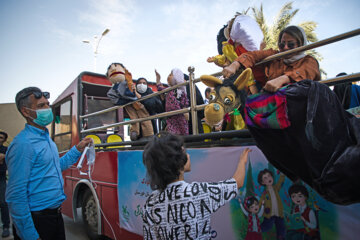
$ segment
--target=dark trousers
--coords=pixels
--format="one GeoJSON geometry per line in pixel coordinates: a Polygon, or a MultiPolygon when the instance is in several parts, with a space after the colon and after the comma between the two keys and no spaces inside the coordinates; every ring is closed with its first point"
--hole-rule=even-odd
{"type": "Polygon", "coordinates": [[[8,206],[5,200],[6,184],[6,179],[0,179],[0,200],[1,216],[1,220],[3,224],[3,228],[9,228],[10,222],[9,211],[8,206]]]}
{"type": "MultiPolygon", "coordinates": [[[[39,235],[42,240],[65,240],[65,231],[63,218],[60,210],[56,212],[56,209],[46,209],[44,210],[35,212],[31,212],[34,225],[39,235]]],[[[13,224],[13,230],[14,240],[21,240],[21,239],[17,234],[15,228],[13,224]]]]}
{"type": "Polygon", "coordinates": [[[281,240],[285,239],[286,229],[285,225],[284,218],[282,218],[277,216],[273,216],[269,218],[264,217],[263,221],[261,224],[261,230],[262,232],[266,232],[270,230],[273,226],[273,224],[275,224],[276,230],[277,239],[280,240],[281,240]]]}

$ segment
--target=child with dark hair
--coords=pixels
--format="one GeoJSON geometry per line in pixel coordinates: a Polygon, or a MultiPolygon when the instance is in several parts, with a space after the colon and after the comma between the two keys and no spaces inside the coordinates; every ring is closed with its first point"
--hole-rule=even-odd
{"type": "Polygon", "coordinates": [[[144,239],[210,239],[210,220],[211,214],[237,196],[238,188],[243,186],[245,175],[245,167],[250,149],[246,148],[242,153],[236,170],[232,178],[227,180],[213,183],[205,182],[198,182],[186,183],[184,180],[184,173],[191,170],[190,156],[186,152],[183,141],[180,137],[167,133],[161,133],[157,136],[154,136],[145,147],[143,155],[143,161],[148,173],[151,188],[154,190],[149,197],[144,205],[143,226],[144,239]]]}
{"type": "Polygon", "coordinates": [[[243,212],[248,218],[248,227],[247,234],[245,238],[245,240],[261,240],[262,238],[260,223],[260,219],[259,219],[262,215],[264,211],[263,201],[260,209],[259,206],[259,202],[257,198],[253,196],[252,196],[245,198],[244,203],[244,204],[241,203],[241,199],[239,199],[240,205],[241,208],[243,212]]]}
{"type": "Polygon", "coordinates": [[[263,186],[265,186],[265,191],[261,194],[260,202],[264,201],[264,218],[261,224],[261,228],[262,232],[267,232],[272,229],[272,228],[275,223],[277,239],[284,239],[286,231],[283,210],[283,206],[281,198],[279,193],[285,179],[285,175],[281,174],[277,183],[274,182],[274,177],[272,172],[268,169],[264,169],[258,173],[258,183],[263,186]]]}
{"type": "Polygon", "coordinates": [[[286,239],[293,240],[299,239],[312,240],[318,239],[317,223],[316,216],[314,212],[311,208],[307,206],[306,202],[309,196],[308,191],[305,186],[298,184],[293,184],[288,190],[290,196],[292,201],[295,205],[291,211],[290,220],[290,227],[287,231],[286,235],[286,239]]]}

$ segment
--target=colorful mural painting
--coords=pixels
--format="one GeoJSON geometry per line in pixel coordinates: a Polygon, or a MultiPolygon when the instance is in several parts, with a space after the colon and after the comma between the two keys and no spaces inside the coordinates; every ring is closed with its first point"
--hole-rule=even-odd
{"type": "MultiPolygon", "coordinates": [[[[244,186],[240,189],[238,196],[212,215],[211,226],[211,233],[212,239],[262,239],[266,240],[277,239],[319,239],[332,240],[355,239],[360,233],[360,204],[355,204],[348,206],[338,206],[324,200],[313,190],[301,182],[292,182],[270,164],[259,149],[255,146],[251,146],[252,151],[247,164],[247,173],[244,186]]],[[[146,171],[142,161],[142,151],[123,151],[118,153],[118,190],[120,225],[129,231],[142,235],[143,231],[142,217],[143,213],[142,208],[148,196],[152,192],[146,179],[146,171]]],[[[185,182],[199,181],[215,181],[226,180],[232,176],[243,147],[213,147],[215,148],[187,149],[191,159],[191,172],[185,175],[185,182]]]]}

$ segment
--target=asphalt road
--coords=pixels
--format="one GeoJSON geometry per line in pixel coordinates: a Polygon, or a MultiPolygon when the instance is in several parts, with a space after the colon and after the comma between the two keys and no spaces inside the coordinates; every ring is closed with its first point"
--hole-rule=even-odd
{"type": "MultiPolygon", "coordinates": [[[[63,216],[65,228],[66,238],[68,240],[88,240],[88,238],[83,227],[81,222],[74,222],[73,219],[70,218],[64,215],[63,216]]],[[[6,238],[1,238],[0,236],[0,239],[7,240],[13,240],[12,231],[10,228],[11,234],[10,236],[6,238]]],[[[0,222],[0,226],[1,226],[2,226],[1,219],[0,222]]],[[[1,227],[0,228],[0,234],[2,231],[1,227]]]]}

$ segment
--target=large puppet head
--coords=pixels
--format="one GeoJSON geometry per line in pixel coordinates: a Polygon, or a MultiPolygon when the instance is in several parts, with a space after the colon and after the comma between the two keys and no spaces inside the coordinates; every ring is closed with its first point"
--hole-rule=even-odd
{"type": "Polygon", "coordinates": [[[258,23],[251,17],[247,15],[243,15],[239,13],[236,13],[235,17],[228,22],[227,26],[224,30],[224,34],[227,39],[231,39],[235,43],[241,44],[247,51],[252,51],[259,50],[264,37],[261,29],[260,28],[258,23]]]}
{"type": "Polygon", "coordinates": [[[106,75],[109,80],[110,81],[114,84],[119,83],[124,81],[128,72],[124,65],[120,63],[113,63],[108,67],[106,75]]]}
{"type": "Polygon", "coordinates": [[[209,104],[205,108],[205,118],[207,123],[212,126],[222,121],[226,113],[229,113],[235,110],[240,108],[241,104],[245,102],[246,94],[243,90],[247,83],[253,76],[251,69],[248,68],[244,71],[234,80],[235,77],[228,78],[223,81],[213,76],[209,75],[204,75],[200,77],[201,81],[206,85],[215,89],[210,93],[210,97],[209,104]]]}

